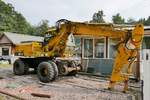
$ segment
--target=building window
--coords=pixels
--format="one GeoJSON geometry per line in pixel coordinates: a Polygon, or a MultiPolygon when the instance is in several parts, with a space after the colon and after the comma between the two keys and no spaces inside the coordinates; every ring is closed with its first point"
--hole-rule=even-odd
{"type": "Polygon", "coordinates": [[[105,38],[99,38],[93,39],[95,38],[89,39],[85,39],[84,37],[83,41],[84,39],[83,44],[83,57],[86,58],[104,58],[105,56],[105,38]]]}
{"type": "Polygon", "coordinates": [[[90,57],[88,58],[93,58],[93,39],[84,39],[84,50],[83,48],[84,52],[84,57],[86,58],[90,57]]]}
{"type": "Polygon", "coordinates": [[[140,55],[141,58],[139,59],[146,60],[149,58],[150,43],[150,36],[145,36],[143,39],[142,44],[141,57],[140,55]]]}
{"type": "Polygon", "coordinates": [[[2,48],[2,56],[8,56],[9,54],[9,48],[2,48]]]}
{"type": "Polygon", "coordinates": [[[150,49],[150,36],[145,36],[143,39],[142,45],[142,49],[150,49]]]}
{"type": "Polygon", "coordinates": [[[117,49],[116,45],[119,43],[120,39],[121,38],[109,38],[109,58],[115,58],[117,52],[116,49],[117,49]]]}
{"type": "Polygon", "coordinates": [[[94,42],[95,46],[95,58],[104,58],[104,53],[105,49],[104,42],[104,38],[100,38],[102,39],[95,39],[95,44],[94,42]]]}
{"type": "Polygon", "coordinates": [[[75,37],[75,44],[76,48],[75,46],[76,55],[77,57],[81,57],[81,38],[77,37],[75,37]]]}

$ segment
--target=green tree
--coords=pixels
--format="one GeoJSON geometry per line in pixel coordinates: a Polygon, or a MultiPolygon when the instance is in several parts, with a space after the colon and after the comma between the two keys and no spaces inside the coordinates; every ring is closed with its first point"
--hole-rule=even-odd
{"type": "Polygon", "coordinates": [[[36,35],[36,26],[29,25],[31,26],[29,27],[28,28],[28,34],[32,35],[36,35]]]}
{"type": "Polygon", "coordinates": [[[34,35],[43,36],[46,31],[47,31],[49,27],[48,22],[48,20],[42,20],[38,25],[38,27],[37,25],[35,31],[34,35]]]}
{"type": "Polygon", "coordinates": [[[16,15],[15,20],[16,22],[15,29],[17,33],[28,34],[29,34],[28,31],[28,30],[30,26],[30,25],[22,15],[23,14],[17,13],[16,13],[15,17],[16,15]]]}
{"type": "Polygon", "coordinates": [[[92,21],[89,22],[93,23],[105,23],[104,18],[105,15],[104,14],[102,10],[99,11],[93,14],[92,21]]]}
{"type": "Polygon", "coordinates": [[[14,16],[13,18],[14,13],[13,15],[14,12],[14,9],[11,4],[6,4],[2,1],[0,0],[0,31],[14,30],[13,29],[14,18],[13,20],[14,16]]]}
{"type": "Polygon", "coordinates": [[[143,23],[144,24],[146,20],[144,19],[146,18],[141,18],[136,22],[141,23],[143,23]]]}
{"type": "Polygon", "coordinates": [[[13,32],[25,34],[31,34],[31,30],[33,30],[32,25],[31,27],[30,23],[28,23],[24,16],[20,13],[19,13],[13,9],[15,8],[10,4],[9,3],[7,4],[4,2],[0,0],[0,31],[4,31],[13,32]]]}
{"type": "Polygon", "coordinates": [[[131,25],[136,23],[137,21],[132,18],[130,18],[127,20],[127,24],[131,24],[131,25]]]}
{"type": "Polygon", "coordinates": [[[125,22],[124,18],[121,16],[120,15],[118,12],[116,15],[112,16],[112,20],[114,24],[124,24],[125,22]]]}
{"type": "Polygon", "coordinates": [[[150,16],[145,20],[144,25],[150,25],[150,16]]]}

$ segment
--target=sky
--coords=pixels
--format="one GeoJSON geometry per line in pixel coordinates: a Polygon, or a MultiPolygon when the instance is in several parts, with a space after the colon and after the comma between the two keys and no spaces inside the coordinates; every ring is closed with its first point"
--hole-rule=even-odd
{"type": "Polygon", "coordinates": [[[105,17],[103,18],[107,21],[105,22],[111,22],[112,16],[118,13],[126,19],[131,18],[135,19],[136,20],[140,18],[148,18],[146,17],[150,16],[150,0],[2,0],[7,3],[11,3],[14,6],[16,11],[20,12],[27,20],[27,21],[33,25],[37,25],[41,20],[46,19],[49,21],[49,25],[54,25],[57,20],[62,19],[68,19],[74,21],[87,21],[91,20],[94,13],[100,11],[98,10],[103,10],[105,17]]]}

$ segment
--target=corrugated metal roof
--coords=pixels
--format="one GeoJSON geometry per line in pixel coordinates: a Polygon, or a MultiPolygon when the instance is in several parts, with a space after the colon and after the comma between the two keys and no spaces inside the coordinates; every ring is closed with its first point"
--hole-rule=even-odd
{"type": "Polygon", "coordinates": [[[13,44],[19,44],[25,42],[31,42],[36,41],[41,42],[45,39],[44,38],[39,36],[35,36],[20,34],[8,32],[3,32],[4,35],[11,41],[12,41],[13,44]]]}

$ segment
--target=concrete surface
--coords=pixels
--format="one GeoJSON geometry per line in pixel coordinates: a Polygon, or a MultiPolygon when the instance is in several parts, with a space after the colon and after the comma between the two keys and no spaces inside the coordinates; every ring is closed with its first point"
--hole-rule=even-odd
{"type": "MultiPolygon", "coordinates": [[[[29,75],[17,76],[13,74],[12,69],[12,65],[0,65],[0,89],[4,90],[8,92],[27,99],[28,100],[140,100],[140,89],[138,86],[140,85],[137,83],[131,83],[132,87],[131,85],[129,92],[125,93],[122,93],[123,84],[119,84],[115,87],[116,89],[115,91],[111,91],[105,90],[107,87],[108,83],[108,79],[106,78],[91,76],[84,75],[70,76],[60,76],[56,81],[48,83],[40,83],[36,75],[31,72],[29,75]],[[51,97],[50,99],[46,98],[35,97],[30,94],[34,92],[39,93],[45,93],[51,95],[51,97]]],[[[18,100],[11,97],[0,93],[0,100],[18,100]]]]}

